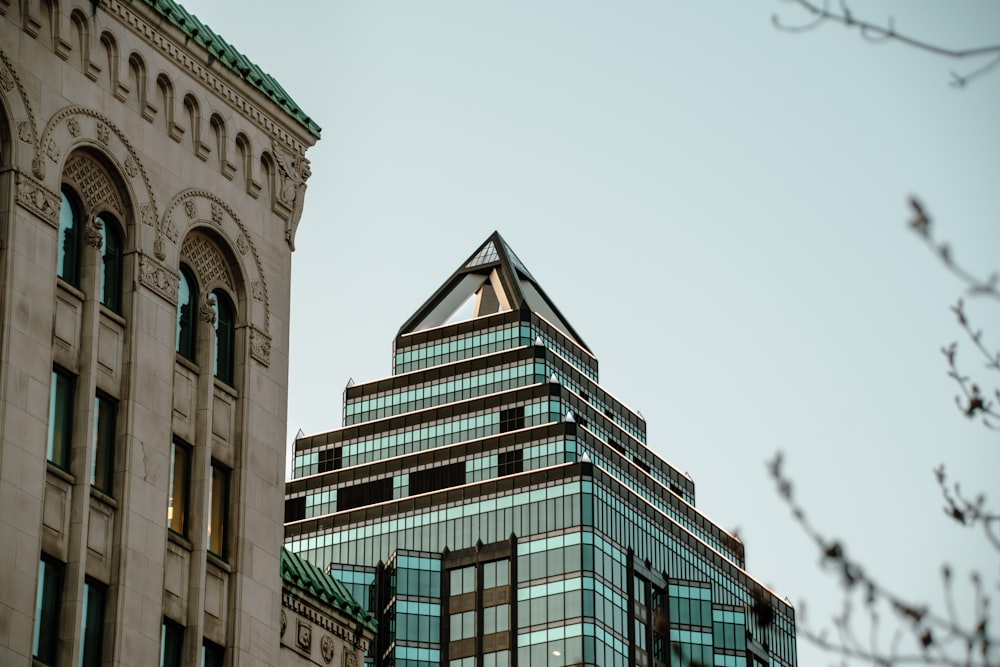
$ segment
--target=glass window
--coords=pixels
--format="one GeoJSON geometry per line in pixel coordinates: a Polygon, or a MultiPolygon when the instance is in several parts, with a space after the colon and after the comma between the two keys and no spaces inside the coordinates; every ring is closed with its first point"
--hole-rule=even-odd
{"type": "Polygon", "coordinates": [[[50,394],[49,424],[47,450],[47,459],[62,468],[68,468],[72,431],[72,424],[75,378],[61,370],[57,369],[52,371],[50,394]]]}
{"type": "Polygon", "coordinates": [[[208,540],[208,551],[220,557],[226,557],[227,514],[230,471],[213,461],[211,468],[211,483],[209,503],[208,540]]]}
{"type": "Polygon", "coordinates": [[[163,622],[161,633],[161,667],[180,667],[181,661],[183,638],[184,631],[183,627],[165,619],[163,622]]]}
{"type": "Polygon", "coordinates": [[[107,214],[102,214],[99,218],[103,224],[103,235],[101,249],[102,260],[101,271],[101,303],[111,310],[117,313],[121,313],[123,260],[123,241],[120,228],[114,218],[107,214]]]}
{"type": "Polygon", "coordinates": [[[197,290],[197,285],[189,269],[181,264],[178,292],[177,336],[176,347],[177,352],[191,361],[195,361],[196,344],[197,290]]]}
{"type": "Polygon", "coordinates": [[[222,381],[230,385],[234,385],[235,331],[235,311],[231,301],[226,293],[221,290],[216,290],[212,293],[215,297],[214,307],[216,316],[215,325],[216,332],[215,353],[215,376],[222,381]]]}
{"type": "Polygon", "coordinates": [[[182,443],[174,441],[171,452],[170,480],[167,516],[169,529],[181,535],[186,535],[187,522],[190,466],[190,449],[182,443]]]}
{"type": "Polygon", "coordinates": [[[34,636],[33,637],[33,656],[37,661],[47,665],[55,665],[57,654],[61,595],[63,582],[63,564],[50,560],[43,556],[40,562],[36,600],[34,636]]]}
{"type": "Polygon", "coordinates": [[[74,286],[78,286],[79,280],[79,270],[80,242],[82,218],[81,208],[75,194],[68,188],[63,186],[59,223],[57,276],[74,286]]]}
{"type": "Polygon", "coordinates": [[[508,585],[509,560],[504,560],[489,562],[484,565],[484,589],[486,589],[508,585]]]}
{"type": "Polygon", "coordinates": [[[463,568],[451,570],[451,586],[450,595],[454,596],[476,591],[476,584],[475,580],[476,570],[475,565],[463,568]]]}
{"type": "Polygon", "coordinates": [[[489,634],[497,632],[503,632],[509,629],[509,611],[510,607],[507,603],[500,606],[488,607],[483,610],[484,634],[489,634]]]}
{"type": "Polygon", "coordinates": [[[94,487],[111,496],[113,487],[114,459],[116,428],[117,404],[113,399],[97,395],[95,407],[94,434],[95,449],[92,465],[90,482],[94,487]]]}
{"type": "Polygon", "coordinates": [[[225,652],[224,647],[218,645],[205,639],[202,646],[202,658],[201,663],[202,667],[223,667],[225,652]]]}
{"type": "Polygon", "coordinates": [[[106,588],[101,584],[87,580],[84,585],[83,616],[81,637],[82,641],[80,659],[80,667],[99,667],[102,662],[103,634],[105,599],[106,588]]]}

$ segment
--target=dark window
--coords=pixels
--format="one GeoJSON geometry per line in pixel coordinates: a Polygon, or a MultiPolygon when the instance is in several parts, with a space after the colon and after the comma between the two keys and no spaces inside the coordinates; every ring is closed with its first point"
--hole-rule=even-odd
{"type": "Polygon", "coordinates": [[[318,463],[317,472],[327,472],[342,467],[342,447],[338,447],[329,449],[318,451],[318,463]]]}
{"type": "Polygon", "coordinates": [[[223,558],[227,555],[226,542],[228,523],[228,506],[230,471],[214,461],[211,466],[211,481],[209,509],[208,536],[208,550],[212,553],[223,558]]]}
{"type": "Polygon", "coordinates": [[[95,406],[94,435],[95,448],[90,481],[93,486],[106,494],[111,495],[113,490],[114,458],[116,431],[117,403],[111,399],[98,394],[95,406]]]}
{"type": "Polygon", "coordinates": [[[47,459],[61,468],[68,468],[72,436],[72,426],[75,378],[59,369],[54,369],[51,378],[49,422],[47,452],[47,459]]]}
{"type": "Polygon", "coordinates": [[[498,476],[504,476],[519,473],[523,471],[523,450],[514,450],[516,451],[503,452],[498,455],[498,476]]]}
{"type": "Polygon", "coordinates": [[[611,447],[620,453],[626,456],[627,452],[624,446],[615,440],[609,438],[608,443],[611,447]]]}
{"type": "Polygon", "coordinates": [[[75,193],[64,185],[62,189],[62,195],[59,224],[57,276],[74,286],[78,286],[79,280],[79,265],[81,238],[82,210],[75,193]]]}
{"type": "Polygon", "coordinates": [[[167,516],[169,529],[181,535],[186,535],[188,507],[190,466],[190,448],[175,440],[172,445],[171,456],[170,480],[167,516]]]}
{"type": "Polygon", "coordinates": [[[306,497],[302,497],[287,499],[285,502],[285,515],[284,519],[285,523],[305,519],[305,506],[306,497]]]}
{"type": "Polygon", "coordinates": [[[184,629],[183,627],[165,619],[162,626],[161,637],[161,667],[180,667],[181,661],[184,629]]]}
{"type": "Polygon", "coordinates": [[[354,485],[338,489],[337,502],[338,511],[347,510],[375,503],[387,501],[393,499],[393,478],[387,478],[354,485]]]}
{"type": "Polygon", "coordinates": [[[37,661],[47,665],[55,665],[57,654],[61,595],[63,583],[63,564],[43,556],[40,562],[35,614],[35,623],[33,641],[33,655],[37,661]]]}
{"type": "Polygon", "coordinates": [[[87,580],[84,587],[81,658],[80,667],[100,667],[102,660],[104,615],[106,588],[101,584],[87,580]]]}
{"type": "Polygon", "coordinates": [[[177,352],[191,361],[195,361],[196,343],[196,314],[198,296],[196,283],[189,269],[181,264],[178,294],[177,334],[176,348],[177,352]]]}
{"type": "Polygon", "coordinates": [[[677,494],[678,495],[683,497],[683,493],[682,489],[678,486],[670,482],[669,486],[670,490],[677,494]]]}
{"type": "Polygon", "coordinates": [[[102,257],[101,276],[101,303],[114,312],[121,312],[123,261],[123,240],[119,225],[112,217],[103,213],[99,218],[103,223],[103,236],[101,250],[102,257]]]}
{"type": "Polygon", "coordinates": [[[216,319],[215,376],[222,381],[230,385],[234,385],[235,333],[235,310],[231,301],[226,293],[221,290],[216,290],[212,293],[215,297],[215,305],[216,319]]]}
{"type": "Polygon", "coordinates": [[[466,462],[458,462],[449,465],[430,468],[409,473],[409,494],[413,495],[466,484],[466,462]]]}
{"type": "Polygon", "coordinates": [[[224,663],[225,648],[204,639],[202,650],[202,667],[223,667],[224,663]]]}
{"type": "Polygon", "coordinates": [[[500,433],[521,429],[525,427],[524,410],[524,406],[520,406],[500,411],[500,433]]]}
{"type": "Polygon", "coordinates": [[[652,470],[649,465],[637,457],[633,457],[633,462],[639,467],[648,473],[652,470]]]}

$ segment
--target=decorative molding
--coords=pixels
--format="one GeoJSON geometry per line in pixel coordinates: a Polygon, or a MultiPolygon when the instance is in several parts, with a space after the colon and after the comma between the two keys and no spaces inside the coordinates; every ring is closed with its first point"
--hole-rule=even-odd
{"type": "Polygon", "coordinates": [[[271,344],[271,337],[255,327],[251,325],[250,330],[250,353],[251,357],[266,367],[269,366],[269,360],[271,344]]]}
{"type": "MultiPolygon", "coordinates": [[[[352,621],[350,624],[338,622],[326,612],[321,611],[307,601],[306,597],[298,593],[296,589],[289,588],[288,584],[283,584],[282,601],[282,606],[310,621],[332,635],[340,638],[350,644],[358,646],[358,639],[355,635],[351,626],[356,625],[356,621],[352,621]]],[[[364,650],[367,650],[367,643],[363,639],[360,643],[364,650]]]]}
{"type": "Polygon", "coordinates": [[[72,118],[67,119],[67,128],[71,136],[75,138],[79,136],[81,131],[80,127],[79,122],[75,117],[70,117],[72,118]]]}
{"type": "Polygon", "coordinates": [[[287,626],[287,619],[286,614],[283,609],[280,613],[280,637],[284,636],[287,626]]]}
{"type": "Polygon", "coordinates": [[[103,144],[107,145],[110,139],[110,131],[107,125],[101,122],[98,122],[97,127],[97,137],[99,141],[103,144]]]}
{"type": "Polygon", "coordinates": [[[221,227],[223,222],[223,216],[224,214],[222,208],[215,202],[211,202],[211,220],[214,225],[221,227]]]}
{"type": "MultiPolygon", "coordinates": [[[[39,159],[37,152],[37,132],[35,118],[29,99],[20,80],[17,76],[15,68],[4,51],[0,50],[0,86],[5,94],[9,94],[16,88],[28,117],[27,121],[31,139],[27,142],[32,144],[36,153],[32,161],[34,169],[34,162],[39,159]]],[[[23,132],[19,122],[18,132],[21,137],[23,132]]]]}
{"type": "Polygon", "coordinates": [[[211,326],[214,326],[216,321],[216,314],[215,307],[218,303],[214,294],[209,293],[205,297],[199,307],[199,319],[211,326]]]}
{"type": "Polygon", "coordinates": [[[17,195],[17,203],[34,213],[54,227],[58,228],[58,217],[60,206],[60,196],[21,171],[15,171],[17,195]]]}
{"type": "Polygon", "coordinates": [[[298,646],[306,651],[311,651],[311,639],[312,631],[311,626],[297,619],[296,622],[296,642],[298,646]]]}
{"type": "Polygon", "coordinates": [[[153,258],[140,252],[140,284],[150,289],[175,307],[177,306],[179,276],[153,258]]]}
{"type": "Polygon", "coordinates": [[[110,176],[101,164],[87,154],[77,153],[65,164],[63,171],[63,179],[73,187],[83,200],[84,205],[88,213],[93,213],[103,207],[112,209],[119,218],[124,218],[124,207],[121,201],[118,191],[110,176]]]}
{"type": "Polygon", "coordinates": [[[19,139],[23,142],[32,144],[34,140],[33,132],[30,124],[26,121],[19,121],[17,124],[17,130],[19,139]]]}
{"type": "MultiPolygon", "coordinates": [[[[104,5],[109,12],[115,14],[138,35],[154,48],[191,76],[193,80],[201,82],[243,116],[271,136],[276,138],[298,155],[304,155],[306,146],[282,125],[275,121],[271,114],[265,112],[248,98],[221,78],[210,68],[202,65],[200,61],[190,56],[187,47],[179,44],[166,34],[160,22],[151,23],[134,11],[130,3],[120,0],[112,0],[104,5]]],[[[299,121],[288,119],[297,125],[299,121]]],[[[282,117],[288,112],[282,111],[282,117]]],[[[269,104],[274,102],[268,98],[269,104]]]]}

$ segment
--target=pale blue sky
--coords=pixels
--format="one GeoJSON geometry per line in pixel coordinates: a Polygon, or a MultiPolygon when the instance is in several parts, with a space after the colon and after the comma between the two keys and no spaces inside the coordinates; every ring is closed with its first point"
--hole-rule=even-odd
{"type": "MultiPolygon", "coordinates": [[[[962,262],[983,275],[1000,267],[1000,71],[960,91],[947,86],[950,63],[897,45],[871,46],[838,25],[796,37],[771,26],[772,12],[797,22],[806,18],[779,0],[613,2],[245,2],[235,6],[189,0],[187,7],[273,75],[323,128],[293,259],[289,433],[327,431],[340,425],[341,392],[350,376],[361,382],[390,374],[392,338],[400,325],[495,228],[500,231],[600,359],[602,385],[647,417],[652,448],[696,480],[699,508],[726,528],[741,528],[750,572],[795,603],[807,599],[814,624],[840,608],[836,589],[816,569],[817,556],[792,524],[765,474],[764,461],[781,448],[806,505],[822,527],[839,536],[883,582],[923,599],[940,599],[939,565],[948,559],[962,575],[974,566],[996,577],[996,557],[981,538],[946,521],[930,470],[943,461],[969,490],[986,491],[1000,508],[1000,437],[958,415],[939,347],[959,338],[961,365],[970,372],[981,366],[948,311],[962,289],[905,228],[907,195],[918,193],[962,262]]],[[[877,19],[895,8],[898,28],[954,46],[1000,41],[1000,4],[994,0],[856,0],[854,13],[877,19]]],[[[968,312],[1000,348],[1000,305],[972,302],[968,312]]],[[[831,663],[800,639],[801,666],[831,663]]]]}

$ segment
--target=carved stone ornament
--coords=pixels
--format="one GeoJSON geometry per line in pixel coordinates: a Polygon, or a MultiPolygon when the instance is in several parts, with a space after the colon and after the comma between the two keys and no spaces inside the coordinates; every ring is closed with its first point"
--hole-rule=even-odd
{"type": "Polygon", "coordinates": [[[86,225],[85,232],[85,243],[89,246],[99,250],[103,244],[103,232],[104,222],[95,217],[90,219],[86,225]]]}
{"type": "Polygon", "coordinates": [[[249,244],[246,237],[244,233],[240,233],[238,237],[236,242],[237,248],[241,255],[244,256],[249,252],[249,244]]]}
{"type": "Polygon", "coordinates": [[[358,663],[357,651],[344,651],[344,667],[357,667],[358,663]]]}
{"type": "Polygon", "coordinates": [[[214,243],[200,234],[193,234],[185,238],[181,250],[181,254],[192,266],[200,281],[205,284],[216,282],[221,283],[234,290],[234,283],[226,262],[214,243]]]}
{"type": "Polygon", "coordinates": [[[23,142],[28,143],[32,143],[33,138],[31,124],[27,121],[21,121],[17,123],[17,130],[19,139],[23,142]]]}
{"type": "Polygon", "coordinates": [[[140,284],[148,288],[176,307],[177,303],[179,280],[178,276],[154,259],[144,254],[140,254],[140,284]]]}
{"type": "Polygon", "coordinates": [[[269,366],[269,359],[271,340],[269,336],[255,327],[251,326],[250,331],[250,351],[251,357],[260,363],[265,366],[269,366]]]}
{"type": "Polygon", "coordinates": [[[223,222],[223,209],[216,203],[214,201],[211,205],[211,222],[217,226],[221,226],[223,222]]]}
{"type": "Polygon", "coordinates": [[[81,129],[78,120],[74,117],[70,117],[67,121],[67,128],[71,136],[76,137],[80,136],[81,129]]]}
{"type": "Polygon", "coordinates": [[[97,124],[97,136],[99,141],[105,145],[109,142],[110,138],[110,130],[107,125],[99,121],[97,124]]]}
{"type": "Polygon", "coordinates": [[[306,182],[311,175],[311,168],[309,160],[303,155],[290,155],[279,148],[272,138],[272,152],[278,165],[276,203],[279,211],[283,213],[287,210],[286,239],[290,249],[294,251],[294,237],[302,212],[306,186],[306,182]]]}
{"type": "Polygon", "coordinates": [[[189,219],[194,219],[197,215],[197,211],[194,199],[188,199],[184,201],[184,209],[186,214],[189,219]]]}
{"type": "Polygon", "coordinates": [[[286,613],[282,610],[280,614],[280,637],[283,637],[287,628],[287,620],[286,613]]]}
{"type": "Polygon", "coordinates": [[[74,154],[64,166],[64,178],[74,188],[84,201],[85,207],[90,210],[95,210],[106,207],[114,211],[119,217],[123,217],[124,208],[117,188],[104,168],[95,160],[88,155],[82,154],[74,154]]]}
{"type": "Polygon", "coordinates": [[[208,294],[201,304],[199,310],[199,319],[213,327],[216,320],[216,315],[215,308],[217,301],[214,294],[208,294]]]}
{"type": "Polygon", "coordinates": [[[327,664],[331,662],[334,656],[334,650],[335,644],[333,638],[329,635],[324,634],[321,639],[321,643],[320,645],[322,657],[327,664]]]}
{"type": "Polygon", "coordinates": [[[307,651],[311,650],[311,626],[298,620],[297,619],[296,642],[299,647],[307,651]]]}
{"type": "Polygon", "coordinates": [[[58,217],[60,205],[60,199],[59,195],[49,190],[22,172],[15,172],[17,191],[17,200],[19,204],[52,225],[58,228],[58,217]]]}
{"type": "Polygon", "coordinates": [[[124,170],[129,177],[130,178],[135,178],[138,173],[138,167],[136,163],[131,156],[127,156],[125,160],[123,166],[124,170]]]}
{"type": "Polygon", "coordinates": [[[5,66],[0,65],[0,86],[6,93],[10,93],[13,89],[15,85],[13,77],[5,66]]]}

